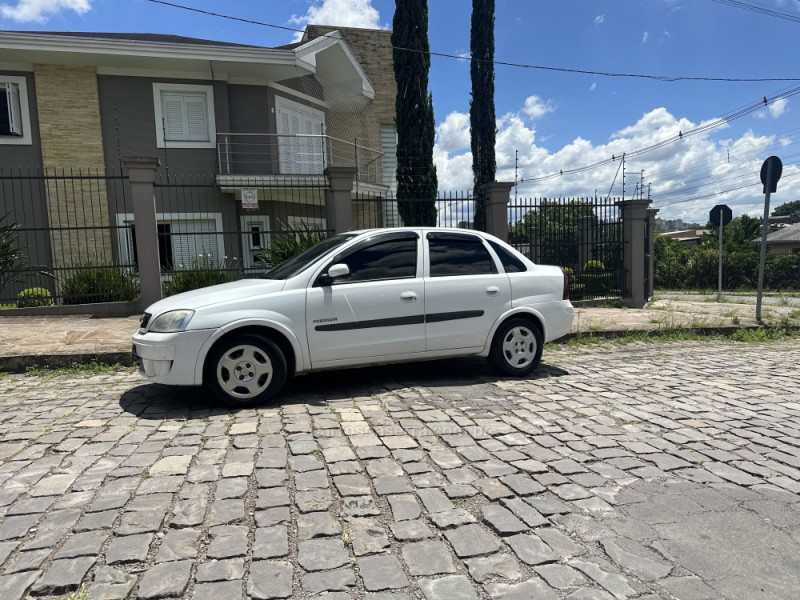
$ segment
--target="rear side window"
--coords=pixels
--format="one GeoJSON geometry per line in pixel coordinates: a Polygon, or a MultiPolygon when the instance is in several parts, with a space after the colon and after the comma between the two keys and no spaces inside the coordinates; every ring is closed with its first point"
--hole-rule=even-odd
{"type": "Polygon", "coordinates": [[[523,272],[527,270],[525,264],[518,258],[512,254],[504,247],[490,240],[489,243],[499,258],[503,266],[506,273],[510,273],[523,272]]]}
{"type": "Polygon", "coordinates": [[[457,239],[434,239],[428,238],[430,257],[430,276],[435,277],[486,274],[497,273],[496,266],[489,252],[476,237],[473,241],[467,238],[457,239]]]}

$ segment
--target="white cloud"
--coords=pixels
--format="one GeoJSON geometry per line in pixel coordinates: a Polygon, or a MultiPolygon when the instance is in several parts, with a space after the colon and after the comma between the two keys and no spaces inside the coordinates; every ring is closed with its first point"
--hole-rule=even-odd
{"type": "Polygon", "coordinates": [[[436,129],[437,137],[436,143],[442,149],[447,152],[451,152],[470,148],[470,123],[469,114],[457,112],[451,112],[445,119],[436,129]]]}
{"type": "Polygon", "coordinates": [[[19,0],[15,6],[7,4],[0,4],[0,17],[19,22],[33,22],[44,23],[52,16],[62,11],[73,11],[82,15],[91,10],[91,0],[19,0]]]}
{"type": "Polygon", "coordinates": [[[645,44],[648,40],[649,36],[649,32],[648,31],[644,31],[641,44],[645,44]]]}
{"type": "MultiPolygon", "coordinates": [[[[758,171],[765,156],[776,153],[786,141],[775,136],[760,136],[750,130],[734,139],[721,139],[719,133],[724,127],[696,135],[687,135],[679,141],[626,160],[626,197],[630,197],[642,171],[646,185],[651,184],[653,206],[661,210],[660,217],[706,222],[709,208],[719,203],[729,204],[737,217],[742,214],[758,216],[763,207],[758,171]]],[[[560,148],[548,149],[538,145],[537,131],[526,123],[524,109],[498,117],[496,145],[497,181],[515,181],[515,154],[518,153],[517,177],[523,179],[516,191],[520,198],[545,197],[584,197],[607,194],[617,171],[621,155],[673,137],[680,131],[685,133],[705,124],[674,116],[665,108],[656,108],[646,113],[634,123],[615,132],[605,142],[597,143],[579,137],[560,148]],[[535,181],[539,178],[602,161],[608,161],[613,155],[618,160],[586,171],[535,181]]],[[[439,127],[434,154],[440,190],[465,191],[472,189],[472,161],[467,133],[468,116],[463,113],[451,113],[439,127]]],[[[788,197],[800,197],[800,168],[790,165],[784,167],[781,192],[788,197]]],[[[616,179],[611,195],[616,198],[622,193],[620,173],[616,179]]]]}
{"type": "Polygon", "coordinates": [[[597,27],[598,26],[604,23],[605,18],[605,14],[600,14],[595,18],[594,23],[597,27]]]}
{"type": "MultiPolygon", "coordinates": [[[[377,29],[381,28],[379,11],[373,7],[371,0],[323,0],[319,2],[309,2],[309,6],[306,14],[301,16],[293,15],[289,21],[294,24],[304,26],[308,24],[377,29]]],[[[302,34],[295,36],[295,41],[299,40],[302,34]]]]}
{"type": "Polygon", "coordinates": [[[595,91],[597,87],[597,83],[595,82],[593,82],[590,87],[590,91],[595,91]]]}
{"type": "Polygon", "coordinates": [[[524,104],[523,111],[529,118],[536,120],[548,113],[555,111],[555,107],[551,101],[547,100],[542,100],[539,96],[533,95],[527,98],[524,104]]]}
{"type": "Polygon", "coordinates": [[[768,109],[771,116],[776,119],[783,115],[787,111],[788,100],[785,98],[780,98],[768,105],[768,109]]]}

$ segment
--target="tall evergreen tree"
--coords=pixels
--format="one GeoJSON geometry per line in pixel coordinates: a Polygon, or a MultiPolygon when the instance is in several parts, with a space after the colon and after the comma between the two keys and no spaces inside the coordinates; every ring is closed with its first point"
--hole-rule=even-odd
{"type": "Polygon", "coordinates": [[[473,0],[472,7],[470,46],[471,54],[471,83],[470,122],[474,185],[473,194],[475,198],[475,229],[483,229],[485,225],[485,204],[479,196],[480,185],[495,181],[496,166],[495,153],[496,125],[494,99],[494,20],[495,4],[494,0],[473,0]]]}
{"type": "Polygon", "coordinates": [[[438,185],[436,170],[433,161],[433,150],[435,133],[432,96],[428,93],[428,77],[430,65],[427,0],[396,0],[392,37],[394,70],[397,87],[396,105],[397,147],[397,187],[398,209],[405,225],[436,225],[436,210],[435,201],[438,185]],[[423,202],[411,202],[411,200],[430,200],[423,202]]]}

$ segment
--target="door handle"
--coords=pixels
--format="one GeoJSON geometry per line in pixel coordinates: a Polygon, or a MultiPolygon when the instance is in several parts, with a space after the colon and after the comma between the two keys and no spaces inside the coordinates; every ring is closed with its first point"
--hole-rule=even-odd
{"type": "Polygon", "coordinates": [[[491,296],[497,295],[500,291],[498,287],[496,286],[490,286],[486,288],[486,293],[491,296]]]}
{"type": "Polygon", "coordinates": [[[415,292],[411,291],[407,291],[402,293],[401,294],[400,296],[403,301],[413,302],[417,300],[417,295],[415,292]]]}

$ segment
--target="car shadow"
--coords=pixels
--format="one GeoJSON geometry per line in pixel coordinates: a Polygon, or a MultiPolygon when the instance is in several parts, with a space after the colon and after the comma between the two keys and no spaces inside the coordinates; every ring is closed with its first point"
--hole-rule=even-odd
{"type": "MultiPolygon", "coordinates": [[[[476,397],[496,394],[496,381],[522,381],[497,375],[483,359],[471,357],[318,372],[291,379],[275,405],[304,404],[322,406],[332,401],[374,397],[387,394],[392,395],[415,388],[426,388],[438,396],[439,404],[453,398],[476,397]]],[[[147,420],[177,419],[192,420],[241,411],[223,406],[202,388],[169,386],[144,383],[125,392],[120,399],[120,407],[126,412],[147,420]]],[[[534,381],[569,375],[567,370],[543,363],[524,381],[534,381]]]]}

